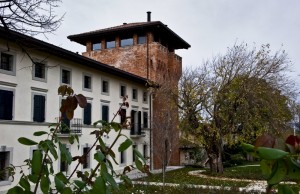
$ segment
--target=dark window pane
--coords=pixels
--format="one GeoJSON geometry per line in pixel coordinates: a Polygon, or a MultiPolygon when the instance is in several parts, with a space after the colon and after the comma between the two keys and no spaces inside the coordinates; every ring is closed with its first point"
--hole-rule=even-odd
{"type": "Polygon", "coordinates": [[[89,168],[90,166],[90,154],[88,152],[90,148],[88,147],[84,147],[83,149],[84,159],[83,168],[86,169],[84,168],[89,168]]]}
{"type": "Polygon", "coordinates": [[[33,116],[33,121],[40,122],[44,122],[45,120],[45,96],[39,95],[34,95],[34,99],[33,116]]]}
{"type": "Polygon", "coordinates": [[[147,102],[148,97],[147,92],[143,92],[143,102],[147,102]]]}
{"type": "Polygon", "coordinates": [[[120,152],[120,162],[121,164],[125,163],[125,155],[124,151],[122,152],[120,152]]]}
{"type": "Polygon", "coordinates": [[[35,68],[34,73],[34,77],[41,78],[45,78],[45,64],[39,63],[35,63],[34,68],[35,68]]]}
{"type": "Polygon", "coordinates": [[[109,122],[109,107],[105,105],[102,105],[102,120],[108,122],[109,122]]]}
{"type": "Polygon", "coordinates": [[[102,49],[101,48],[101,43],[94,43],[92,49],[93,51],[98,50],[102,49]]]}
{"type": "Polygon", "coordinates": [[[8,180],[8,176],[7,171],[4,171],[5,168],[8,167],[9,163],[9,154],[11,153],[7,152],[0,152],[0,181],[3,181],[8,180]]]}
{"type": "Polygon", "coordinates": [[[144,158],[147,158],[147,145],[144,145],[143,148],[143,154],[144,158]]]}
{"type": "Polygon", "coordinates": [[[127,46],[133,45],[133,38],[129,38],[127,39],[121,39],[121,45],[122,47],[127,46]]]}
{"type": "Polygon", "coordinates": [[[133,159],[132,157],[133,162],[135,162],[135,158],[136,159],[134,150],[136,149],[136,145],[132,145],[133,150],[132,148],[133,152],[132,153],[133,159]]]}
{"type": "Polygon", "coordinates": [[[62,83],[69,84],[70,84],[70,74],[71,72],[67,70],[63,69],[62,72],[62,83]]]}
{"type": "Polygon", "coordinates": [[[126,95],[126,86],[121,85],[120,90],[120,96],[125,97],[126,95]]]}
{"type": "Polygon", "coordinates": [[[122,109],[120,110],[121,124],[123,124],[126,120],[126,109],[122,109]]]}
{"type": "Polygon", "coordinates": [[[104,93],[108,93],[109,92],[108,85],[108,81],[103,80],[102,83],[102,92],[104,93]]]}
{"type": "Polygon", "coordinates": [[[91,123],[91,103],[87,103],[86,107],[84,109],[84,119],[83,123],[87,125],[90,125],[91,123]]]}
{"type": "Polygon", "coordinates": [[[89,76],[84,76],[84,88],[91,89],[91,77],[89,76]]]}
{"type": "Polygon", "coordinates": [[[13,55],[12,55],[5,53],[1,53],[1,62],[0,69],[2,69],[8,71],[13,71],[13,55]]]}
{"type": "Polygon", "coordinates": [[[145,128],[148,128],[148,112],[143,112],[143,125],[144,123],[143,127],[145,128]]]}
{"type": "Polygon", "coordinates": [[[138,135],[141,135],[141,126],[142,128],[141,122],[141,118],[142,120],[141,115],[141,111],[138,111],[138,121],[137,125],[138,135]]]}
{"type": "Polygon", "coordinates": [[[137,89],[133,89],[132,92],[132,98],[135,100],[137,100],[137,89]]]}
{"type": "Polygon", "coordinates": [[[146,43],[146,36],[138,36],[138,44],[142,44],[146,43]]]}
{"type": "Polygon", "coordinates": [[[113,40],[114,41],[110,41],[106,42],[106,47],[107,49],[111,48],[115,48],[115,41],[113,40]]]}
{"type": "Polygon", "coordinates": [[[12,91],[0,90],[0,119],[5,120],[12,120],[13,106],[13,93],[12,91]]]}

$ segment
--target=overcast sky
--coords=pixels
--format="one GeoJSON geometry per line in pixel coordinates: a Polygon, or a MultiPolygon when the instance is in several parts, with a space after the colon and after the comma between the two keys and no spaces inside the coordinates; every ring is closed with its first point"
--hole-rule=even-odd
{"type": "Polygon", "coordinates": [[[300,0],[90,0],[86,1],[80,0],[63,0],[61,6],[56,10],[58,14],[66,13],[64,20],[58,31],[53,35],[48,35],[48,41],[44,37],[40,37],[48,42],[72,51],[82,53],[86,48],[65,38],[69,35],[105,28],[132,22],[142,22],[147,20],[147,11],[152,11],[152,21],[161,21],[191,45],[189,49],[177,50],[176,53],[183,57],[183,67],[199,65],[205,60],[210,58],[215,55],[225,52],[227,47],[237,43],[245,42],[252,46],[255,43],[258,47],[262,44],[270,43],[272,50],[284,49],[288,54],[290,59],[293,63],[293,69],[295,72],[292,76],[300,81],[298,74],[300,74],[300,0]]]}

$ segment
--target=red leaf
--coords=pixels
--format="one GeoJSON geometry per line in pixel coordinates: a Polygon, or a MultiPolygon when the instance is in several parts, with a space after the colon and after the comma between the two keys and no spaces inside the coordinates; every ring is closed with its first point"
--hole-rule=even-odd
{"type": "Polygon", "coordinates": [[[300,140],[298,136],[291,135],[286,139],[285,143],[286,141],[286,144],[292,145],[295,149],[298,149],[299,148],[300,140]]]}
{"type": "Polygon", "coordinates": [[[75,97],[77,100],[80,107],[83,108],[87,105],[87,102],[86,97],[81,94],[77,94],[79,95],[75,95],[75,97]]]}
{"type": "Polygon", "coordinates": [[[255,147],[265,147],[274,148],[274,147],[276,140],[274,137],[268,134],[264,134],[260,136],[256,139],[254,146],[255,144],[255,147]]]}

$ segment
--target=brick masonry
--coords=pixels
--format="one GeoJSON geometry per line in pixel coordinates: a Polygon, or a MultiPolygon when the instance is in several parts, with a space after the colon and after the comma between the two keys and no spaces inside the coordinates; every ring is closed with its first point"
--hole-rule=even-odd
{"type": "MultiPolygon", "coordinates": [[[[133,35],[133,46],[119,47],[119,37],[116,37],[116,48],[104,49],[105,40],[101,40],[102,50],[92,51],[92,43],[87,41],[86,50],[83,54],[85,56],[101,62],[107,64],[142,77],[147,78],[147,66],[149,66],[149,79],[161,84],[167,81],[172,83],[174,89],[176,89],[182,72],[182,62],[181,57],[177,56],[174,52],[170,52],[166,47],[157,42],[153,42],[153,38],[150,32],[148,34],[149,44],[137,44],[137,35],[133,35]],[[149,62],[147,65],[147,47],[148,49],[148,58],[149,62]]],[[[172,130],[172,138],[166,137],[167,140],[172,147],[171,152],[166,154],[171,154],[171,160],[169,161],[169,165],[180,165],[179,144],[178,146],[179,138],[179,132],[177,128],[178,124],[178,111],[174,110],[172,116],[173,126],[167,130],[172,130]]],[[[161,156],[159,153],[162,144],[162,140],[160,137],[162,128],[153,126],[153,151],[153,165],[154,169],[161,168],[162,164],[161,156]]],[[[153,115],[159,115],[164,107],[164,103],[158,98],[153,99],[153,115]]],[[[159,118],[153,117],[153,123],[159,122],[159,118]]]]}

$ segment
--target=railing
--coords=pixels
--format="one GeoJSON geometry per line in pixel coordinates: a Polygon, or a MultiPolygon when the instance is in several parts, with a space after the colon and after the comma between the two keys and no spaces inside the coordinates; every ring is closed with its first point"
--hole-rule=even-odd
{"type": "MultiPolygon", "coordinates": [[[[63,134],[82,134],[82,129],[83,123],[81,118],[74,118],[68,122],[64,123],[63,120],[60,126],[59,125],[59,129],[58,133],[63,134]]],[[[56,119],[58,123],[59,118],[56,118],[56,119]]]]}

